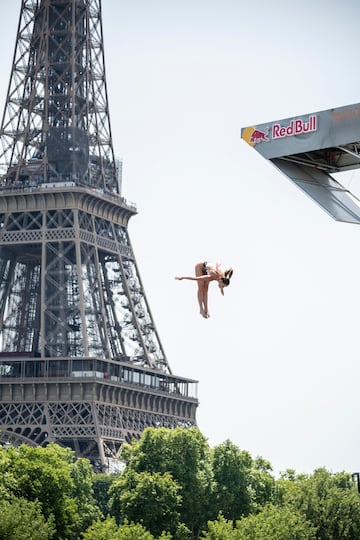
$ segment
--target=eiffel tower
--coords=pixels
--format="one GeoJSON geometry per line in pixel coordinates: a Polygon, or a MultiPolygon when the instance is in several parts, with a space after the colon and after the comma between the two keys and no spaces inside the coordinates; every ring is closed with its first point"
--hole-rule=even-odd
{"type": "Polygon", "coordinates": [[[173,375],[165,355],[145,294],[128,233],[128,222],[137,209],[121,195],[121,164],[114,157],[106,85],[100,0],[22,0],[16,44],[0,135],[0,443],[16,445],[24,443],[36,446],[55,442],[73,449],[77,456],[89,458],[97,470],[108,470],[119,455],[123,443],[139,437],[146,427],[190,427],[196,425],[197,381],[173,375]]]}

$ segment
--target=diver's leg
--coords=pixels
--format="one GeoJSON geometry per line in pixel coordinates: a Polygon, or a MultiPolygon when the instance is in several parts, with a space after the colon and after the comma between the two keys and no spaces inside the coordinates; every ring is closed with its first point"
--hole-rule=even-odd
{"type": "MultiPolygon", "coordinates": [[[[198,289],[197,296],[200,309],[200,313],[205,319],[207,316],[204,301],[205,300],[204,296],[206,284],[207,283],[202,280],[201,280],[197,282],[198,286],[198,289]]],[[[197,263],[195,267],[195,275],[196,277],[203,276],[204,274],[204,263],[197,263]]]]}
{"type": "Polygon", "coordinates": [[[208,310],[208,294],[209,282],[205,282],[204,284],[203,297],[203,308],[205,315],[206,319],[207,318],[210,316],[208,310]]]}
{"type": "Polygon", "coordinates": [[[204,283],[202,282],[198,282],[198,289],[197,296],[200,309],[200,313],[205,319],[206,317],[206,312],[204,306],[204,283]]]}

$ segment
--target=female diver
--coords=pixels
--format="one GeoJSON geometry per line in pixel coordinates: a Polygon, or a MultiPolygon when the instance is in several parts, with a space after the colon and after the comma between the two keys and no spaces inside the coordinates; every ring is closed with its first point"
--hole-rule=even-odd
{"type": "Polygon", "coordinates": [[[209,318],[208,305],[208,289],[210,281],[217,281],[222,295],[224,295],[224,288],[230,284],[230,279],[233,274],[233,269],[230,268],[225,271],[221,270],[221,265],[218,263],[215,264],[206,262],[201,262],[196,264],[195,269],[195,277],[191,276],[185,276],[175,277],[176,280],[190,280],[197,281],[198,289],[198,293],[197,295],[200,308],[200,314],[205,318],[209,318]]]}

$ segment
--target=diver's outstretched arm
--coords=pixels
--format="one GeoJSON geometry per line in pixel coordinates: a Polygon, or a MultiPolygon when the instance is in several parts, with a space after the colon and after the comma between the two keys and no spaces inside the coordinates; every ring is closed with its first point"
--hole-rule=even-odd
{"type": "Polygon", "coordinates": [[[178,280],[192,280],[197,281],[209,279],[209,276],[207,275],[202,275],[200,276],[176,276],[175,279],[178,280]]]}

